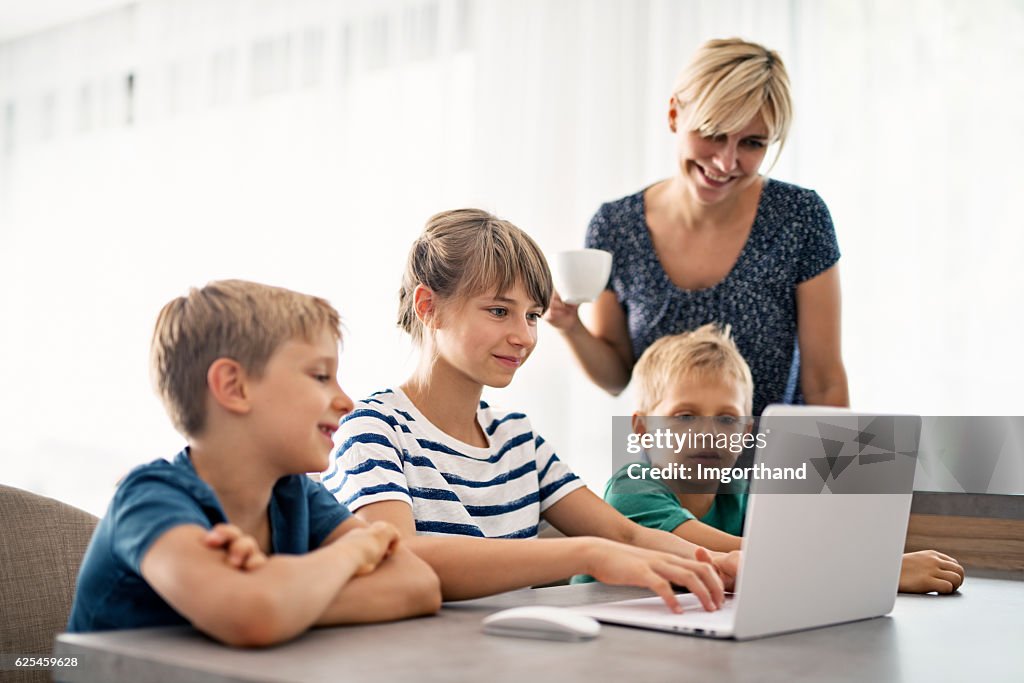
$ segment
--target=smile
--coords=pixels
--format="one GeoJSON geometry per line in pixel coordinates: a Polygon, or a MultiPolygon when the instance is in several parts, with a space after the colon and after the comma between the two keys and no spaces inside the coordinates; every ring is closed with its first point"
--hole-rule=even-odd
{"type": "Polygon", "coordinates": [[[508,368],[515,369],[519,367],[522,363],[522,359],[517,357],[492,354],[493,357],[500,363],[508,368]]]}
{"type": "Polygon", "coordinates": [[[319,424],[318,427],[319,431],[328,439],[333,441],[333,435],[337,430],[337,426],[332,425],[328,424],[319,424]]]}
{"type": "Polygon", "coordinates": [[[719,176],[708,170],[699,164],[696,165],[703,179],[712,187],[720,187],[724,186],[736,178],[732,176],[719,176]]]}

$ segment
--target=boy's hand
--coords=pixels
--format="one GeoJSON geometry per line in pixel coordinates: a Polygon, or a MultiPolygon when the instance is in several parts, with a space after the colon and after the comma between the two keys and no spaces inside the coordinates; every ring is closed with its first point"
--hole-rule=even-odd
{"type": "Polygon", "coordinates": [[[700,546],[695,553],[695,557],[698,561],[709,562],[715,567],[726,591],[733,591],[738,577],[741,551],[722,552],[710,551],[700,546]]]}
{"type": "Polygon", "coordinates": [[[560,297],[557,292],[554,292],[548,309],[543,317],[554,327],[560,331],[564,332],[569,331],[581,322],[578,313],[578,305],[567,304],[560,297]]]}
{"type": "Polygon", "coordinates": [[[337,540],[334,545],[340,545],[355,553],[357,564],[355,576],[360,576],[371,573],[393,550],[397,546],[399,539],[399,533],[395,526],[387,522],[377,521],[366,527],[354,529],[337,540]]]}
{"type": "Polygon", "coordinates": [[[954,558],[934,550],[925,550],[904,554],[900,574],[898,591],[909,593],[920,593],[937,592],[941,594],[955,593],[964,580],[964,569],[954,558]]]}
{"type": "Polygon", "coordinates": [[[604,583],[614,585],[631,585],[647,587],[661,597],[673,612],[681,614],[682,610],[672,588],[672,584],[685,587],[699,599],[705,610],[714,612],[722,605],[724,598],[723,584],[710,560],[702,561],[685,559],[673,554],[639,548],[603,539],[594,539],[594,545],[587,562],[587,573],[604,583]]]}
{"type": "Polygon", "coordinates": [[[251,570],[258,568],[267,562],[267,556],[263,553],[254,537],[243,532],[236,526],[227,523],[222,523],[216,525],[205,534],[204,541],[208,548],[222,548],[226,553],[226,560],[229,565],[238,569],[251,570]]]}

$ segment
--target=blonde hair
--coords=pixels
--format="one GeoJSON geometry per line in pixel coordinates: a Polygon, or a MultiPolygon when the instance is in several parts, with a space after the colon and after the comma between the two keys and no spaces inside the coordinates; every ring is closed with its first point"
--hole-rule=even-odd
{"type": "Polygon", "coordinates": [[[745,411],[748,415],[752,411],[753,381],[749,367],[731,337],[730,326],[720,327],[712,322],[690,332],[662,337],[647,348],[635,365],[632,374],[636,387],[638,409],[641,414],[648,414],[665,395],[671,382],[679,377],[690,376],[719,378],[725,375],[739,382],[745,393],[745,411]]]}
{"type": "Polygon", "coordinates": [[[792,104],[789,78],[779,54],[759,44],[733,38],[710,40],[702,45],[678,77],[672,94],[686,112],[681,121],[684,130],[698,131],[705,136],[734,133],[740,130],[760,114],[768,129],[769,143],[778,142],[780,154],[792,120],[792,104]]]}
{"type": "Polygon", "coordinates": [[[398,323],[418,343],[422,341],[423,329],[414,309],[414,290],[420,283],[430,289],[442,300],[460,302],[484,292],[505,293],[520,282],[532,300],[546,311],[553,291],[551,274],[544,255],[536,243],[520,228],[485,211],[477,209],[462,209],[442,212],[431,217],[410,250],[399,296],[398,323]]]}
{"type": "Polygon", "coordinates": [[[239,280],[226,280],[209,283],[201,289],[192,288],[186,296],[177,297],[165,305],[157,318],[150,349],[150,367],[152,381],[176,429],[188,438],[202,433],[206,416],[207,373],[212,363],[219,358],[229,358],[238,362],[251,376],[260,377],[273,352],[282,344],[292,339],[311,341],[323,330],[327,330],[340,340],[340,317],[336,310],[324,299],[277,287],[239,280]]]}

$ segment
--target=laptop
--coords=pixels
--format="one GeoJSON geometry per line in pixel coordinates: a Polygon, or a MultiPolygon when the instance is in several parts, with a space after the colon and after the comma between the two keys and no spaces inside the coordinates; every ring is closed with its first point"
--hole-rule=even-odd
{"type": "Polygon", "coordinates": [[[909,516],[921,423],[919,416],[863,414],[836,408],[772,405],[761,416],[754,467],[783,475],[791,467],[794,479],[749,478],[751,491],[746,512],[740,571],[734,592],[719,611],[706,613],[692,594],[679,595],[684,614],[672,614],[658,597],[576,607],[572,609],[603,622],[715,638],[750,639],[887,615],[894,606],[909,516]]]}

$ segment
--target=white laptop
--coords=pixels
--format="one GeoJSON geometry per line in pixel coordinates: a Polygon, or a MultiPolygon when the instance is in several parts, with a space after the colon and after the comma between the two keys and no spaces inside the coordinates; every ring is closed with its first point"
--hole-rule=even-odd
{"type": "Polygon", "coordinates": [[[894,606],[910,509],[920,430],[919,416],[869,415],[833,408],[774,405],[764,410],[758,431],[765,436],[754,459],[770,468],[805,467],[806,481],[752,479],[745,522],[740,573],[734,593],[719,612],[705,612],[692,594],[679,596],[685,613],[673,615],[658,597],[576,607],[576,611],[608,623],[710,637],[743,640],[881,616],[890,612],[894,606]]]}

